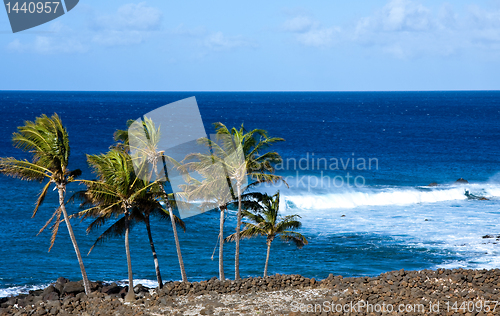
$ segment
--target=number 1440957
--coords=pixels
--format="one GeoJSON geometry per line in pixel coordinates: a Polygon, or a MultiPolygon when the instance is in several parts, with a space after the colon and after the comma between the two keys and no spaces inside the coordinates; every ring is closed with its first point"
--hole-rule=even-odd
{"type": "Polygon", "coordinates": [[[44,13],[50,14],[51,13],[57,13],[59,6],[60,2],[9,2],[5,4],[8,13],[18,13],[22,14],[31,13],[35,13],[39,14],[44,13]]]}

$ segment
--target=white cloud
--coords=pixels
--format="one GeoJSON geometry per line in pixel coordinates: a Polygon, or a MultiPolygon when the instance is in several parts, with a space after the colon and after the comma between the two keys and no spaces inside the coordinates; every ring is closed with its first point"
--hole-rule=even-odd
{"type": "Polygon", "coordinates": [[[156,8],[148,6],[143,2],[136,4],[125,4],[118,8],[113,14],[107,15],[96,15],[94,10],[87,10],[87,14],[90,14],[88,28],[83,31],[78,32],[72,29],[58,21],[49,24],[47,31],[52,34],[45,36],[37,36],[31,41],[20,41],[18,38],[7,45],[8,50],[14,52],[29,52],[43,54],[72,53],[83,53],[87,52],[94,42],[99,45],[108,46],[133,45],[142,43],[152,36],[152,33],[161,28],[162,12],[156,8]]]}
{"type": "Polygon", "coordinates": [[[128,45],[140,44],[150,37],[152,32],[161,28],[162,12],[156,8],[148,6],[143,2],[136,4],[126,4],[118,8],[114,14],[108,15],[102,15],[94,17],[91,23],[91,28],[97,33],[93,36],[92,41],[99,44],[107,46],[128,45]]]}
{"type": "Polygon", "coordinates": [[[433,25],[433,21],[430,10],[422,5],[408,0],[392,0],[380,10],[370,17],[362,18],[358,23],[356,29],[357,33],[375,32],[379,31],[394,32],[404,31],[408,32],[425,31],[431,29],[433,25]]]}
{"type": "Polygon", "coordinates": [[[162,13],[159,9],[145,5],[145,1],[137,4],[132,3],[123,5],[117,9],[116,13],[109,15],[103,15],[95,17],[93,23],[93,27],[97,29],[118,30],[127,30],[142,31],[155,30],[160,27],[162,19],[162,13]]]}
{"type": "Polygon", "coordinates": [[[306,16],[298,16],[288,20],[283,24],[283,28],[285,31],[292,32],[299,32],[299,33],[308,31],[315,27],[318,27],[319,23],[306,16]]]}
{"type": "Polygon", "coordinates": [[[307,16],[301,15],[287,20],[283,23],[282,28],[284,31],[294,33],[295,40],[306,46],[323,47],[331,45],[334,41],[334,40],[341,31],[339,27],[324,27],[318,22],[307,16]]]}
{"type": "Polygon", "coordinates": [[[482,45],[493,45],[496,49],[500,44],[500,10],[487,10],[483,9],[476,5],[468,7],[469,18],[468,16],[469,28],[475,31],[471,33],[471,40],[477,44],[482,45]]]}
{"type": "Polygon", "coordinates": [[[459,17],[457,13],[454,12],[452,5],[448,3],[444,3],[441,7],[438,12],[437,21],[440,28],[456,28],[458,25],[458,21],[459,17]]]}
{"type": "Polygon", "coordinates": [[[446,44],[446,37],[450,26],[454,24],[455,15],[451,6],[446,4],[442,6],[439,15],[433,14],[432,10],[415,1],[405,0],[390,0],[385,6],[375,12],[370,16],[362,18],[356,23],[356,26],[352,33],[351,40],[366,47],[378,48],[384,53],[389,54],[399,59],[405,59],[418,57],[427,54],[446,56],[455,53],[457,48],[446,44]]]}
{"type": "Polygon", "coordinates": [[[340,33],[340,28],[325,28],[313,29],[307,32],[301,34],[297,34],[296,37],[297,41],[298,41],[304,45],[309,46],[322,47],[331,45],[335,38],[336,34],[340,33]]]}
{"type": "Polygon", "coordinates": [[[15,40],[11,42],[7,45],[7,49],[14,52],[23,52],[24,50],[24,46],[20,41],[19,39],[15,39],[15,40]]]}
{"type": "Polygon", "coordinates": [[[256,47],[257,45],[250,41],[245,39],[241,36],[226,36],[221,32],[216,32],[206,37],[204,41],[204,45],[210,49],[215,50],[223,50],[241,47],[256,47]]]}
{"type": "Polygon", "coordinates": [[[84,53],[88,51],[87,47],[79,41],[74,39],[66,39],[56,38],[45,36],[36,36],[33,42],[22,43],[18,38],[8,44],[7,49],[14,52],[32,52],[42,54],[74,53],[84,53]]]}
{"type": "Polygon", "coordinates": [[[184,25],[185,24],[180,24],[175,28],[170,30],[169,33],[176,35],[190,37],[199,37],[204,36],[207,32],[205,28],[203,27],[189,28],[184,25]]]}
{"type": "Polygon", "coordinates": [[[93,36],[92,41],[99,44],[106,46],[111,46],[130,45],[139,44],[145,41],[149,36],[148,34],[140,31],[136,31],[130,30],[126,31],[108,30],[104,30],[93,36]]]}
{"type": "Polygon", "coordinates": [[[328,47],[334,45],[355,44],[366,50],[376,51],[394,56],[399,59],[410,59],[428,55],[446,57],[463,53],[470,50],[481,50],[496,53],[500,48],[500,7],[472,5],[457,11],[453,8],[458,4],[447,3],[423,5],[420,0],[388,0],[383,6],[369,15],[347,24],[343,28],[325,24],[312,18],[306,13],[302,12],[296,13],[283,23],[280,29],[291,34],[296,42],[302,45],[317,47],[328,47]]]}

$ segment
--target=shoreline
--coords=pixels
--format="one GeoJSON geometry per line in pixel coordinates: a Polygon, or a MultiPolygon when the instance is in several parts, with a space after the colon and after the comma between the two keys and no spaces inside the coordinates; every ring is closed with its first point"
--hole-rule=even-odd
{"type": "Polygon", "coordinates": [[[274,275],[266,278],[256,277],[236,281],[232,280],[220,281],[216,277],[206,281],[187,283],[177,282],[167,282],[162,289],[150,289],[138,284],[134,288],[137,300],[130,304],[122,302],[126,289],[115,284],[104,285],[100,282],[92,282],[93,292],[88,296],[84,294],[81,282],[70,282],[63,278],[42,290],[33,291],[29,294],[0,299],[0,315],[86,315],[113,315],[117,312],[121,315],[298,315],[306,314],[311,315],[383,314],[392,315],[402,314],[409,315],[460,315],[468,313],[472,315],[494,315],[500,313],[500,303],[496,303],[500,293],[500,269],[482,270],[452,269],[409,271],[402,270],[387,272],[375,277],[343,277],[330,274],[328,278],[321,280],[310,279],[299,275],[274,275]]]}

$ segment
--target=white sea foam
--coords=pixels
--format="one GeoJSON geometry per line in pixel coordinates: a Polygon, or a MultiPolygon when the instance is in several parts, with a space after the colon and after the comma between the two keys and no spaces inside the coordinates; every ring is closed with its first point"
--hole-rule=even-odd
{"type": "MultiPolygon", "coordinates": [[[[146,287],[151,288],[155,288],[158,286],[158,282],[156,280],[140,279],[134,279],[133,281],[135,286],[139,284],[141,284],[146,287]]],[[[124,280],[116,281],[109,281],[105,283],[110,283],[115,282],[119,285],[124,286],[124,285],[128,285],[128,279],[122,279],[124,280]]]]}
{"type": "Polygon", "coordinates": [[[398,187],[363,188],[350,191],[332,192],[317,194],[295,192],[282,195],[281,208],[286,214],[300,214],[304,233],[315,238],[325,238],[329,236],[347,234],[376,234],[385,236],[409,247],[427,248],[460,259],[444,263],[435,267],[500,268],[500,241],[482,236],[500,234],[500,223],[497,219],[500,214],[500,188],[498,184],[485,183],[456,186],[424,187],[420,188],[398,187]],[[464,194],[466,189],[473,195],[488,197],[489,201],[468,200],[464,194]]]}
{"type": "Polygon", "coordinates": [[[45,284],[41,285],[36,285],[16,286],[4,288],[0,288],[0,297],[5,297],[14,296],[20,294],[25,294],[29,293],[29,291],[33,290],[37,290],[45,288],[50,285],[48,284],[45,284]]]}
{"type": "MultiPolygon", "coordinates": [[[[341,191],[337,193],[330,193],[318,195],[309,193],[293,195],[285,195],[284,202],[288,201],[294,204],[297,208],[304,209],[346,209],[364,206],[406,205],[422,203],[431,203],[456,200],[466,200],[467,198],[464,194],[464,187],[447,187],[436,189],[398,188],[366,189],[361,189],[346,191],[341,191]]],[[[500,187],[489,189],[488,194],[491,195],[498,194],[500,197],[500,187]]]]}
{"type": "MultiPolygon", "coordinates": [[[[49,286],[51,283],[46,284],[21,286],[15,286],[4,288],[0,288],[0,297],[6,297],[29,293],[29,291],[43,289],[49,286]]],[[[144,286],[150,288],[155,288],[158,286],[158,282],[156,280],[140,279],[134,279],[134,285],[142,284],[144,286]]],[[[128,278],[123,280],[113,281],[104,281],[103,284],[110,284],[114,282],[119,285],[124,286],[128,284],[128,278]]]]}

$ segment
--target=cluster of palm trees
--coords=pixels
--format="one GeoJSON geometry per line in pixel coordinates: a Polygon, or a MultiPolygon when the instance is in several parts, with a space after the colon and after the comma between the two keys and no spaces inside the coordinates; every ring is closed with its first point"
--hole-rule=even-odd
{"type": "MultiPolygon", "coordinates": [[[[115,133],[116,144],[105,154],[87,155],[88,164],[96,176],[95,180],[76,179],[81,175],[81,170],[68,170],[70,151],[68,134],[58,115],[49,116],[43,115],[32,121],[26,121],[13,136],[14,146],[32,154],[31,162],[10,157],[0,158],[0,173],[25,180],[42,182],[47,181],[38,197],[33,216],[37,213],[47,194],[50,187],[54,185],[59,195],[59,205],[45,225],[41,228],[40,233],[52,223],[52,235],[49,252],[54,243],[60,223],[65,222],[78,259],[86,293],[90,294],[90,285],[70,221],[72,217],[92,218],[86,232],[100,228],[111,220],[115,220],[97,239],[89,252],[98,244],[111,237],[124,236],[128,269],[129,286],[125,301],[134,301],[133,280],[129,241],[130,228],[138,223],[145,223],[154,261],[159,288],[163,284],[150,226],[150,218],[154,216],[171,222],[174,235],[182,281],[187,282],[177,231],[177,226],[185,230],[185,223],[173,213],[181,205],[220,211],[219,254],[219,278],[224,281],[223,248],[224,242],[232,241],[236,242],[235,257],[235,279],[240,279],[239,266],[240,239],[261,236],[266,236],[267,252],[264,275],[267,276],[271,243],[277,237],[294,242],[300,248],[307,243],[306,238],[296,231],[301,225],[298,215],[279,216],[279,192],[271,196],[257,192],[253,188],[262,183],[285,181],[279,176],[274,174],[274,165],[281,162],[280,154],[267,150],[272,144],[285,140],[268,136],[266,131],[259,129],[247,131],[242,127],[229,129],[222,123],[215,123],[216,137],[199,139],[198,143],[210,149],[205,153],[189,153],[181,163],[175,161],[157,148],[161,133],[150,118],[144,118],[139,128],[146,137],[143,146],[131,145],[129,133],[134,129],[120,130],[115,133]],[[166,164],[171,163],[185,176],[185,184],[180,187],[181,191],[175,194],[164,189],[169,182],[166,164]],[[237,209],[237,223],[235,233],[224,239],[224,222],[227,211],[232,208],[237,209]],[[79,182],[85,185],[85,189],[74,194],[66,202],[66,186],[71,182],[79,182]],[[68,216],[65,206],[68,201],[80,201],[81,212],[68,216]],[[241,220],[247,218],[247,223],[241,220]]],[[[128,127],[133,125],[138,121],[128,121],[128,127]]]]}

